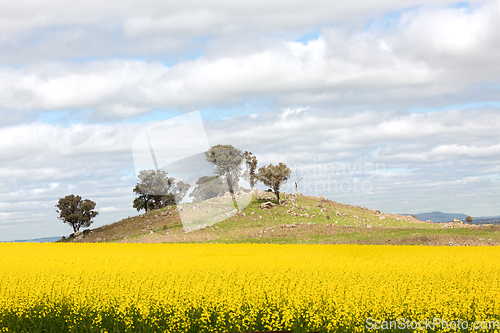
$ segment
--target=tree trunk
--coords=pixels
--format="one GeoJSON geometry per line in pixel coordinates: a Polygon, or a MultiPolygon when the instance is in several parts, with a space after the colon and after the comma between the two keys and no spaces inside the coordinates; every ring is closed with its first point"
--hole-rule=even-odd
{"type": "Polygon", "coordinates": [[[277,197],[277,201],[279,206],[281,203],[279,194],[279,190],[275,190],[275,194],[277,197]]]}
{"type": "Polygon", "coordinates": [[[235,197],[233,187],[229,180],[230,175],[226,180],[227,183],[229,188],[229,192],[230,192],[232,198],[233,204],[235,208],[238,212],[240,211],[235,197]]]}
{"type": "Polygon", "coordinates": [[[238,212],[240,211],[238,205],[234,194],[234,190],[231,188],[230,187],[230,192],[232,199],[234,207],[238,210],[238,212]]]}

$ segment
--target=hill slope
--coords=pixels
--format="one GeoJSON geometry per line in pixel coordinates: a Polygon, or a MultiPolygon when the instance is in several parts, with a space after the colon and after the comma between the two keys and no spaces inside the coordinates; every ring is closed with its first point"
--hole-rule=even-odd
{"type": "MultiPolygon", "coordinates": [[[[283,194],[284,205],[262,210],[260,204],[270,201],[275,202],[275,197],[272,193],[254,190],[252,200],[248,206],[240,212],[212,226],[189,232],[184,231],[178,209],[174,206],[153,211],[134,217],[129,217],[118,222],[89,231],[76,238],[72,237],[62,241],[83,242],[135,242],[146,243],[171,242],[276,243],[342,244],[417,244],[440,245],[488,245],[499,244],[500,238],[498,234],[500,227],[490,226],[482,227],[458,223],[437,224],[424,222],[409,216],[383,213],[363,207],[344,204],[320,197],[305,196],[292,194],[283,194]]],[[[200,204],[183,204],[183,209],[196,209],[200,204]]]]}

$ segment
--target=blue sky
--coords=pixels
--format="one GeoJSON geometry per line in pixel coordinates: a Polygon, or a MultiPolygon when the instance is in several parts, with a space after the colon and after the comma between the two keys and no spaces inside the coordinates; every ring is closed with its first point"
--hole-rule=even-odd
{"type": "MultiPolygon", "coordinates": [[[[259,166],[282,162],[299,171],[304,166],[333,166],[340,172],[304,174],[303,194],[321,195],[335,200],[389,212],[416,213],[431,211],[457,212],[477,216],[499,215],[500,134],[498,130],[500,101],[500,3],[493,1],[406,1],[380,0],[359,5],[355,2],[334,3],[320,0],[310,2],[276,1],[267,3],[218,1],[200,3],[192,1],[123,1],[118,4],[70,1],[64,6],[52,0],[42,2],[29,1],[0,4],[0,153],[0,241],[67,235],[72,229],[58,220],[54,207],[60,197],[73,193],[96,201],[99,214],[93,226],[105,225],[139,213],[132,208],[135,181],[132,142],[142,131],[164,121],[199,109],[209,144],[230,144],[253,153],[259,158],[259,166]],[[384,165],[383,172],[350,172],[354,166],[370,169],[372,165],[384,165]]],[[[194,144],[193,137],[181,134],[164,145],[175,150],[194,144]]]]}

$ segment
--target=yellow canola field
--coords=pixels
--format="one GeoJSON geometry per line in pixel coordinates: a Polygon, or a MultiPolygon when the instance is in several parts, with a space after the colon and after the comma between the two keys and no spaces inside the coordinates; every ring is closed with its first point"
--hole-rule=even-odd
{"type": "MultiPolygon", "coordinates": [[[[166,332],[228,332],[291,329],[295,332],[337,332],[366,331],[367,320],[382,322],[401,318],[412,321],[431,320],[438,318],[445,320],[488,321],[500,320],[500,249],[493,247],[429,247],[407,246],[308,245],[194,244],[23,244],[0,243],[0,332],[35,331],[34,327],[44,327],[45,331],[89,332],[121,331],[166,332]]],[[[447,331],[441,326],[429,331],[447,331]]],[[[482,331],[496,331],[490,328],[482,331]]]]}

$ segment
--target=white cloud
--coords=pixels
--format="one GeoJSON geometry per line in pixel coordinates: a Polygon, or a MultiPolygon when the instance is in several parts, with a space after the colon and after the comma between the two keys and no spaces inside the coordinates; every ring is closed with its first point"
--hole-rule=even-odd
{"type": "Polygon", "coordinates": [[[295,44],[282,45],[259,52],[233,57],[223,57],[214,59],[200,58],[194,61],[186,61],[169,68],[156,63],[137,61],[97,61],[84,64],[57,64],[26,69],[0,68],[0,107],[13,110],[38,109],[46,110],[59,109],[80,109],[91,108],[122,117],[128,117],[157,107],[170,107],[231,104],[240,103],[253,94],[281,101],[286,100],[290,103],[322,103],[335,101],[341,105],[352,103],[352,92],[368,100],[381,99],[388,96],[373,97],[373,91],[383,83],[392,96],[391,90],[406,92],[414,96],[424,97],[430,93],[418,87],[427,84],[433,84],[434,76],[425,66],[396,59],[387,58],[374,67],[373,64],[326,56],[323,48],[316,45],[325,43],[320,39],[316,42],[308,43],[299,53],[295,44]],[[355,91],[345,89],[351,85],[355,91]]]}
{"type": "Polygon", "coordinates": [[[199,33],[206,29],[210,33],[239,32],[244,29],[255,29],[259,32],[273,30],[280,32],[301,29],[312,25],[328,23],[334,21],[346,22],[368,16],[379,15],[384,12],[398,10],[417,5],[447,3],[449,1],[416,1],[412,0],[398,1],[392,0],[365,2],[358,1],[342,2],[332,2],[321,0],[310,1],[306,3],[295,1],[239,1],[237,5],[229,0],[202,2],[196,0],[190,1],[171,1],[167,4],[152,0],[139,2],[126,0],[119,3],[95,1],[80,2],[75,0],[66,2],[64,7],[54,0],[48,0],[41,3],[35,1],[26,0],[13,3],[1,3],[0,8],[0,32],[11,33],[54,26],[62,26],[72,24],[103,25],[108,19],[122,21],[129,31],[135,33],[147,31],[152,29],[167,32],[186,32],[199,33]]]}
{"type": "MultiPolygon", "coordinates": [[[[123,118],[132,117],[160,107],[187,108],[215,107],[240,105],[249,99],[258,98],[278,106],[304,105],[369,108],[375,110],[389,107],[398,109],[444,106],[451,98],[460,103],[496,100],[496,90],[478,89],[482,85],[499,85],[500,67],[497,60],[500,52],[498,25],[500,14],[499,6],[491,2],[468,9],[431,6],[405,11],[393,27],[384,27],[378,10],[394,4],[390,2],[375,3],[377,23],[365,31],[358,27],[322,26],[318,37],[303,43],[292,41],[293,37],[286,34],[284,38],[269,37],[262,32],[245,29],[253,34],[246,43],[236,41],[234,49],[230,43],[243,36],[228,28],[223,37],[208,38],[205,53],[186,58],[180,51],[172,56],[180,59],[170,66],[156,60],[136,60],[137,53],[130,59],[100,59],[72,62],[50,54],[49,61],[38,61],[26,66],[12,66],[8,59],[0,69],[0,110],[19,110],[90,109],[102,113],[108,118],[123,118]]],[[[188,3],[186,7],[175,3],[170,11],[160,8],[153,14],[144,15],[143,11],[121,13],[127,23],[126,34],[141,35],[142,44],[126,43],[126,47],[142,49],[149,55],[159,42],[153,35],[163,29],[184,29],[180,21],[187,25],[200,24],[201,28],[186,28],[186,34],[194,34],[195,39],[204,36],[199,32],[219,21],[212,18],[221,15],[227,19],[222,24],[241,26],[223,12],[237,9],[223,6],[222,14],[212,7],[206,8],[202,6],[193,13],[188,10],[194,4],[188,3]]],[[[289,11],[312,11],[316,20],[322,16],[339,19],[329,7],[326,15],[312,4],[307,8],[293,3],[289,11]]],[[[123,52],[105,46],[91,42],[80,51],[83,55],[101,54],[97,49],[105,49],[108,54],[103,58],[110,58],[110,54],[123,52]]],[[[100,38],[98,33],[74,27],[68,38],[61,40],[62,45],[86,35],[93,40],[100,38]]],[[[94,19],[82,19],[81,24],[100,23],[112,7],[95,7],[91,4],[87,11],[101,13],[94,19]]],[[[336,5],[355,16],[367,10],[348,5],[336,5]]],[[[262,19],[273,18],[278,7],[272,5],[262,19]]],[[[256,15],[250,4],[242,4],[250,7],[248,12],[238,10],[238,15],[248,16],[256,15]]],[[[49,40],[44,49],[60,49],[49,40]]],[[[29,50],[32,43],[25,42],[18,50],[29,50]]],[[[190,39],[180,32],[181,44],[190,39]]],[[[106,26],[112,34],[116,34],[116,28],[106,26]]],[[[170,34],[160,36],[170,42],[170,34]]],[[[6,54],[16,54],[12,48],[6,54]]],[[[15,15],[23,16],[22,12],[15,11],[15,15]]]]}

